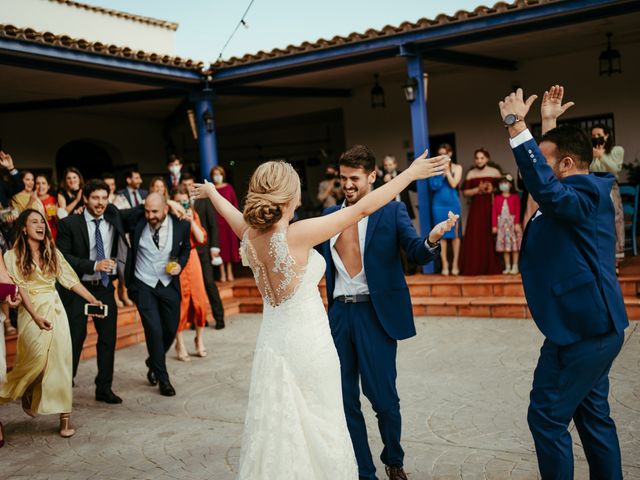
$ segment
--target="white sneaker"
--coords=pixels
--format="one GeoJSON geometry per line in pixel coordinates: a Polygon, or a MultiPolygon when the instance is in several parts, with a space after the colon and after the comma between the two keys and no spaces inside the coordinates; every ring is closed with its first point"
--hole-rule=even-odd
{"type": "Polygon", "coordinates": [[[519,269],[517,264],[514,264],[511,269],[510,273],[514,275],[518,274],[519,273],[519,269]]]}
{"type": "Polygon", "coordinates": [[[502,274],[510,274],[511,272],[511,266],[509,265],[508,264],[504,270],[503,270],[502,274]]]}

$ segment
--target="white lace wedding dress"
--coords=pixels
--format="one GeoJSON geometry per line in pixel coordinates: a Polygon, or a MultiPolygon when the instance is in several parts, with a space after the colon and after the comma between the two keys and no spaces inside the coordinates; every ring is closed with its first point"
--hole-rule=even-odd
{"type": "Polygon", "coordinates": [[[343,408],[339,359],[334,345],[318,286],[326,265],[322,255],[310,249],[307,266],[298,265],[290,255],[286,238],[286,229],[253,237],[257,232],[249,229],[241,242],[241,254],[253,270],[256,282],[264,300],[263,318],[254,355],[250,392],[241,452],[239,480],[268,480],[301,479],[354,480],[358,479],[357,466],[343,408]]]}

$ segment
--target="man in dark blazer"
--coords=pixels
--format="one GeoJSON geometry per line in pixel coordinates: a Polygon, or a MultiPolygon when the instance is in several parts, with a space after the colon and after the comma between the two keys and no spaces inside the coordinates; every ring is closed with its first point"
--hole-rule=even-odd
{"type": "Polygon", "coordinates": [[[130,234],[131,246],[128,253],[125,276],[130,297],[134,300],[140,314],[145,333],[145,338],[149,356],[146,361],[148,369],[147,377],[151,385],[159,385],[160,393],[165,396],[175,396],[175,391],[170,382],[166,366],[165,356],[174,341],[179,322],[181,295],[179,275],[187,262],[190,251],[190,223],[180,219],[169,213],[169,207],[163,195],[156,193],[151,193],[146,200],[143,208],[132,209],[132,213],[125,219],[130,234]]]}
{"type": "MultiPolygon", "coordinates": [[[[214,329],[221,329],[225,327],[224,314],[224,309],[215,280],[214,266],[211,262],[217,257],[222,264],[222,260],[219,254],[219,247],[217,220],[216,217],[217,213],[211,202],[207,199],[196,199],[193,205],[194,209],[198,215],[201,223],[207,234],[207,242],[203,245],[196,246],[203,273],[205,286],[215,322],[214,329]],[[216,255],[211,252],[213,248],[218,248],[218,254],[216,255]]],[[[187,188],[192,188],[195,183],[194,176],[187,172],[182,174],[180,183],[187,188]]]]}
{"type": "MultiPolygon", "coordinates": [[[[409,290],[403,273],[401,250],[416,264],[426,264],[438,254],[440,237],[455,225],[457,218],[452,215],[450,219],[435,227],[426,239],[419,237],[412,224],[404,203],[393,201],[323,244],[322,251],[327,264],[326,283],[331,331],[341,363],[343,399],[347,423],[358,463],[360,479],[376,479],[376,471],[368,443],[365,423],[360,404],[360,383],[376,414],[384,448],[380,457],[386,467],[386,472],[391,480],[407,480],[403,469],[404,453],[401,444],[401,420],[399,399],[396,387],[396,363],[397,341],[416,335],[409,290]]],[[[355,145],[340,157],[340,178],[347,206],[355,203],[371,191],[376,178],[375,159],[372,151],[363,145],[355,145]]],[[[336,205],[325,210],[325,215],[333,212],[344,205],[336,205]]]]}
{"type": "Polygon", "coordinates": [[[572,418],[582,442],[592,478],[613,480],[622,479],[620,449],[614,422],[611,418],[608,401],[610,368],[621,348],[628,322],[621,290],[615,274],[615,243],[614,210],[610,195],[614,177],[610,174],[588,173],[593,151],[589,137],[581,130],[568,126],[551,129],[543,135],[538,147],[526,125],[525,117],[536,96],[523,100],[523,91],[519,89],[499,103],[500,113],[510,136],[510,143],[525,185],[539,208],[527,225],[521,247],[520,266],[526,298],[534,321],[545,337],[533,380],[528,416],[528,422],[535,444],[542,479],[573,479],[572,440],[568,428],[572,418]]]}
{"type": "Polygon", "coordinates": [[[120,195],[124,197],[132,208],[143,204],[148,194],[147,190],[140,188],[142,184],[142,179],[140,171],[136,168],[130,168],[125,173],[125,179],[127,187],[117,192],[120,195]]]}
{"type": "MultiPolygon", "coordinates": [[[[109,188],[102,180],[91,180],[85,184],[83,191],[85,207],[84,212],[66,217],[58,223],[57,247],[75,271],[85,287],[108,308],[107,318],[94,318],[94,325],[99,339],[96,346],[98,371],[95,381],[96,387],[95,396],[96,400],[112,404],[117,404],[123,402],[112,390],[117,323],[117,310],[115,302],[113,282],[117,271],[117,262],[111,259],[126,258],[127,242],[119,210],[108,202],[109,188]]],[[[87,317],[84,312],[85,301],[77,295],[71,295],[65,306],[69,322],[72,343],[73,363],[73,375],[75,378],[87,331],[87,317]]]]}

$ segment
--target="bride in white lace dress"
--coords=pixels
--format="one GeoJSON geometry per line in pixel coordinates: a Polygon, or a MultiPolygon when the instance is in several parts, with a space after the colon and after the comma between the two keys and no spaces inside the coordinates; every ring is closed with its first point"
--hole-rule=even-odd
{"type": "MultiPolygon", "coordinates": [[[[264,301],[263,317],[255,351],[238,478],[242,480],[316,479],[339,480],[357,480],[358,472],[352,444],[347,428],[342,399],[340,365],[318,286],[326,267],[324,259],[312,247],[330,238],[392,200],[414,180],[441,174],[448,157],[427,159],[426,152],[406,170],[390,182],[366,196],[354,205],[327,216],[303,220],[289,225],[295,210],[300,205],[300,179],[290,164],[279,161],[266,162],[257,168],[251,179],[243,214],[225,200],[211,184],[196,185],[192,191],[193,196],[210,199],[217,210],[242,240],[241,251],[243,258],[250,266],[264,301]]],[[[376,179],[373,171],[371,183],[376,179]]]]}

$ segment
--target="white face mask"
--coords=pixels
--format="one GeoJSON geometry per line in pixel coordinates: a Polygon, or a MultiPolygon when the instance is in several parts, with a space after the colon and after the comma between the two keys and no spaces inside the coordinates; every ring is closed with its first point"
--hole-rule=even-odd
{"type": "Polygon", "coordinates": [[[179,175],[181,171],[181,166],[179,165],[171,165],[169,168],[170,173],[175,176],[179,175]]]}
{"type": "Polygon", "coordinates": [[[499,186],[499,190],[502,192],[509,192],[510,190],[510,184],[506,183],[500,183],[499,186]]]}
{"type": "Polygon", "coordinates": [[[218,174],[217,174],[213,176],[213,181],[215,184],[219,184],[223,182],[223,176],[218,174]]]}

